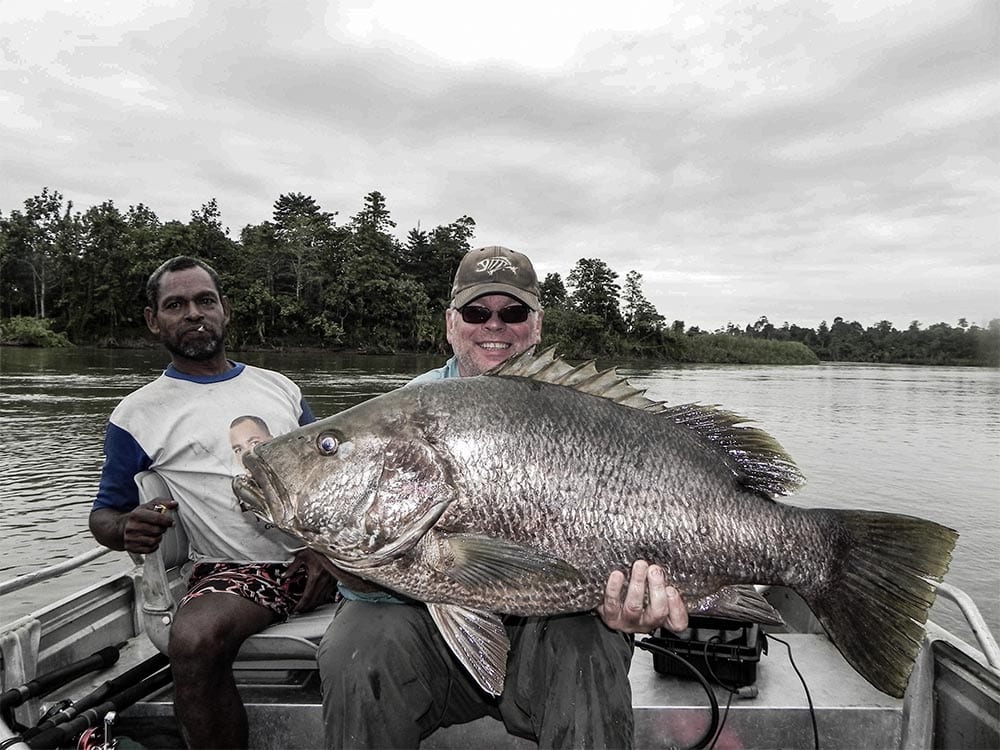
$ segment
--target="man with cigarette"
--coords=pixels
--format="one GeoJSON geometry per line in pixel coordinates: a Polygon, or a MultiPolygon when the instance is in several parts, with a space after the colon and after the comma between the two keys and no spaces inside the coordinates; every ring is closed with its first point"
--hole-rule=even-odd
{"type": "Polygon", "coordinates": [[[105,437],[105,459],[100,484],[90,517],[90,530],[98,541],[109,548],[143,554],[156,550],[166,529],[179,520],[188,536],[194,565],[186,596],[182,599],[170,632],[168,649],[175,686],[175,712],[190,748],[246,748],[248,741],[247,717],[232,674],[232,663],[245,639],[294,612],[305,611],[331,599],[335,583],[314,552],[303,550],[295,540],[240,509],[232,490],[232,424],[251,414],[278,434],[315,420],[297,385],[279,373],[228,360],[224,343],[231,310],[215,271],[201,260],[181,255],[162,264],[147,280],[146,324],[170,353],[171,364],[160,377],[125,397],[111,414],[105,437]],[[145,470],[157,471],[168,487],[173,499],[160,498],[141,504],[134,476],[145,470]]]}

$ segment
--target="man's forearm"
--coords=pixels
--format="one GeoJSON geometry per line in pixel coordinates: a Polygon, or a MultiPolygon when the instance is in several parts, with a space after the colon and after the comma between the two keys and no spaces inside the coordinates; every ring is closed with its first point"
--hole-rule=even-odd
{"type": "Polygon", "coordinates": [[[89,527],[92,534],[99,543],[114,550],[125,551],[125,525],[128,514],[124,512],[108,508],[103,508],[92,511],[89,518],[89,527]]]}

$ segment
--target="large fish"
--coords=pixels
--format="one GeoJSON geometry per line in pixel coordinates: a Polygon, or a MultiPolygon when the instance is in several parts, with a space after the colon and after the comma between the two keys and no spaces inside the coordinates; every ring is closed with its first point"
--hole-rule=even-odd
{"type": "Polygon", "coordinates": [[[341,570],[425,603],[448,644],[484,689],[496,694],[502,690],[508,644],[498,613],[537,615],[591,610],[601,603],[608,574],[640,558],[661,564],[692,612],[775,622],[776,614],[748,584],[786,585],[803,597],[849,663],[882,692],[902,696],[923,636],[923,625],[958,536],[954,531],[926,520],[891,513],[795,507],[772,499],[801,485],[800,473],[775,440],[731,413],[703,405],[670,406],[651,401],[612,370],[599,374],[591,364],[574,368],[548,352],[526,352],[484,376],[441,380],[404,387],[260,445],[244,458],[251,476],[237,478],[233,487],[245,506],[324,554],[341,570]]]}

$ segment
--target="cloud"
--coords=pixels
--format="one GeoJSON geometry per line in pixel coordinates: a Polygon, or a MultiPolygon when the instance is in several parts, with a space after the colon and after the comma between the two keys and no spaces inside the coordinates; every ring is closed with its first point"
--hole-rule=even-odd
{"type": "Polygon", "coordinates": [[[555,15],[536,3],[514,2],[491,14],[456,3],[351,3],[105,3],[95,10],[48,0],[11,3],[0,26],[0,101],[10,113],[0,124],[4,170],[0,210],[8,212],[47,185],[84,208],[110,198],[123,207],[143,201],[164,219],[182,218],[213,197],[233,231],[269,218],[273,202],[282,192],[305,192],[346,221],[371,189],[385,193],[401,238],[418,223],[426,229],[470,214],[477,222],[476,242],[516,246],[534,256],[540,272],[566,275],[580,257],[601,257],[623,278],[630,269],[643,273],[646,294],[664,315],[706,328],[767,317],[812,326],[838,315],[863,322],[955,321],[962,316],[983,324],[1000,313],[994,294],[1000,274],[996,132],[1000,131],[1000,75],[997,68],[999,10],[995,2],[769,2],[748,6],[723,2],[574,5],[555,15]]]}

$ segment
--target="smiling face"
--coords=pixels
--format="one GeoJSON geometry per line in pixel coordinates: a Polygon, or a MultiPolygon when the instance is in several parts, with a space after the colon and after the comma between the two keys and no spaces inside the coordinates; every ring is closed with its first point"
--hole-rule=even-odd
{"type": "MultiPolygon", "coordinates": [[[[464,377],[480,375],[497,365],[539,343],[541,339],[542,310],[530,312],[526,321],[519,323],[504,323],[496,313],[482,324],[465,323],[459,310],[449,308],[446,312],[446,326],[447,338],[457,359],[460,374],[464,377]]],[[[477,298],[469,304],[486,308],[495,313],[506,307],[523,304],[518,300],[503,294],[493,294],[477,298]]]]}
{"type": "Polygon", "coordinates": [[[224,347],[226,328],[230,318],[230,308],[227,298],[221,297],[210,275],[203,268],[195,267],[164,273],[160,280],[157,308],[145,308],[145,318],[150,331],[158,336],[171,355],[175,366],[182,371],[199,373],[217,367],[227,368],[224,347]]]}

